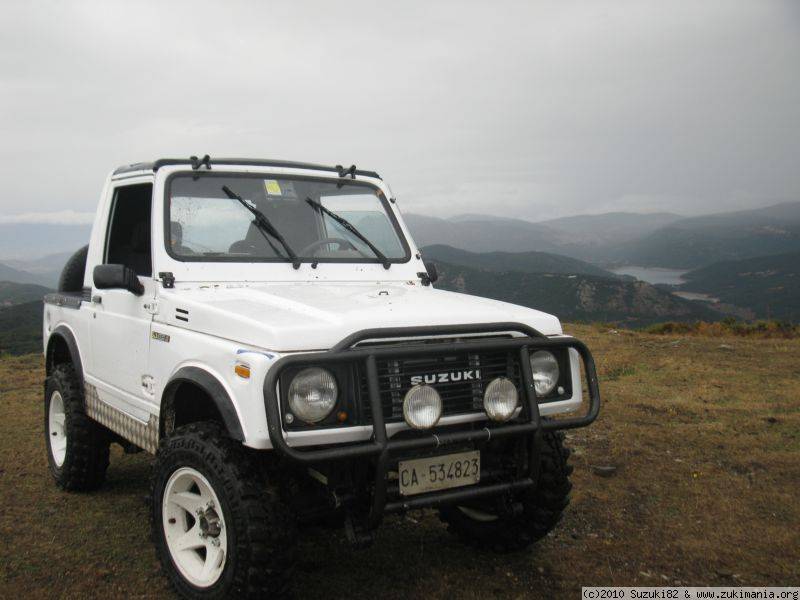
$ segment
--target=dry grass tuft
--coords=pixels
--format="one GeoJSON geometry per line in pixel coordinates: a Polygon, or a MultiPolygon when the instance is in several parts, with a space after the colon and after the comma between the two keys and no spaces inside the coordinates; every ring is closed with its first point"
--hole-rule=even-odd
{"type": "Polygon", "coordinates": [[[717,322],[710,322],[698,321],[693,323],[675,322],[660,323],[649,327],[644,331],[653,334],[667,334],[696,335],[710,337],[746,337],[764,339],[795,339],[800,337],[800,326],[787,322],[771,320],[767,321],[757,321],[753,323],[741,322],[734,319],[727,319],[717,322]]]}

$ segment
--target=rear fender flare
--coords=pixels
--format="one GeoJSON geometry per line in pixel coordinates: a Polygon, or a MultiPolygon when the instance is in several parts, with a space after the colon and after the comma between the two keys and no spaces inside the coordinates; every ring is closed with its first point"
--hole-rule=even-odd
{"type": "Polygon", "coordinates": [[[67,347],[74,370],[78,379],[79,389],[83,390],[84,386],[84,375],[80,353],[76,339],[71,329],[64,325],[59,325],[53,330],[48,338],[45,355],[46,361],[46,374],[50,375],[54,366],[56,339],[63,340],[67,347]]]}

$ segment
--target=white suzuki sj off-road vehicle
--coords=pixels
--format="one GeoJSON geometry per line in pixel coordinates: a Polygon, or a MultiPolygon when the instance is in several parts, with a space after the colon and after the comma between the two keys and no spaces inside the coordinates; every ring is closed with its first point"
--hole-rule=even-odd
{"type": "Polygon", "coordinates": [[[103,483],[112,443],[155,454],[149,510],[157,555],[176,590],[188,598],[282,595],[290,586],[297,525],[340,520],[353,543],[366,544],[386,514],[434,506],[450,530],[466,541],[493,549],[523,549],[553,529],[568,501],[570,469],[560,430],[588,425],[598,414],[600,400],[593,359],[583,343],[563,334],[558,318],[529,308],[434,289],[435,268],[425,265],[402,219],[390,189],[375,172],[290,162],[243,159],[165,159],[118,168],[105,184],[88,246],[74,255],[63,271],[58,292],[46,296],[43,325],[46,357],[45,426],[50,469],[58,485],[67,490],[93,490],[103,483]]]}

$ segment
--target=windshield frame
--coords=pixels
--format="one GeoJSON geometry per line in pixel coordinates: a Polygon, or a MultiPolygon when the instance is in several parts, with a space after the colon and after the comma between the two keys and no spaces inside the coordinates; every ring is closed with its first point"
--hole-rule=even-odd
{"type": "MultiPolygon", "coordinates": [[[[390,222],[404,253],[403,257],[387,259],[390,264],[406,264],[412,259],[411,248],[390,201],[379,187],[370,182],[356,179],[267,172],[249,172],[221,170],[205,171],[185,171],[181,170],[169,174],[164,181],[163,224],[163,243],[167,254],[171,259],[185,263],[233,263],[237,264],[274,263],[291,265],[292,261],[284,257],[224,256],[187,256],[174,253],[171,246],[171,233],[168,226],[171,218],[171,186],[173,179],[184,177],[205,177],[259,179],[271,177],[280,180],[313,181],[363,187],[375,192],[390,222]]],[[[361,258],[323,257],[306,257],[298,256],[298,262],[305,264],[311,263],[364,264],[384,264],[377,256],[368,256],[361,258]]]]}

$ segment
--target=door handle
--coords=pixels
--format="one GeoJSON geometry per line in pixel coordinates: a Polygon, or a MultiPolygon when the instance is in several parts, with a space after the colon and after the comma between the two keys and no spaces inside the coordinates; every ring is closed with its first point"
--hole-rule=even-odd
{"type": "Polygon", "coordinates": [[[94,304],[102,304],[102,296],[100,295],[93,295],[91,298],[91,302],[94,304]]]}

